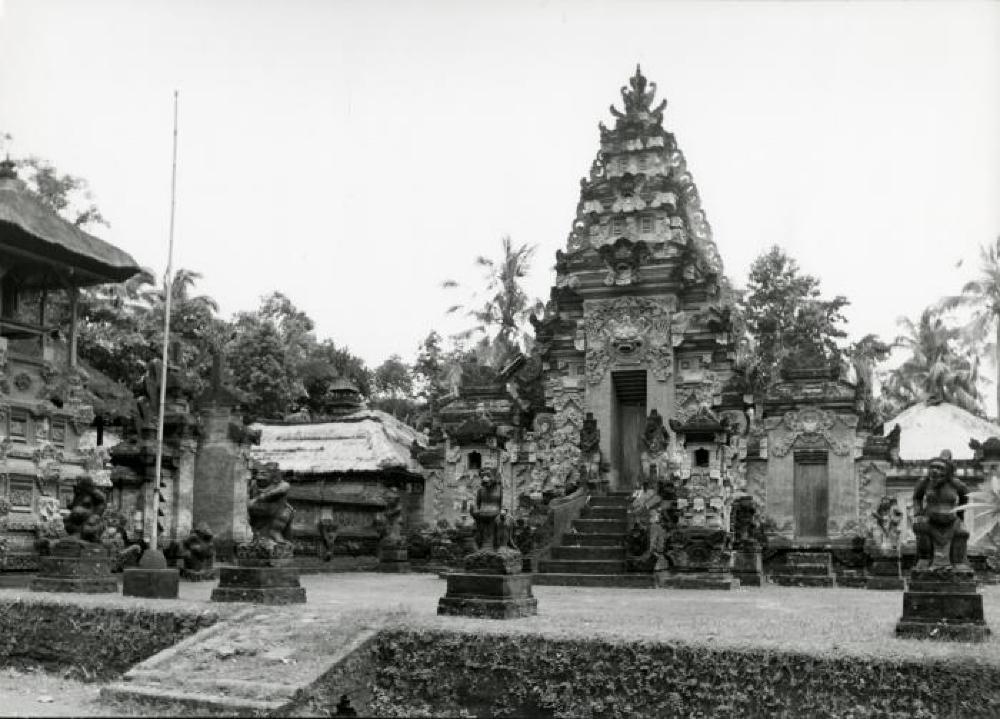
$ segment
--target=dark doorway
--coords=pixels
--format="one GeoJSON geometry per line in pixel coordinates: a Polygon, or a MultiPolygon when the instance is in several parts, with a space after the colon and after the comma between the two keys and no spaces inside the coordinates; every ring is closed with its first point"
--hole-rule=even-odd
{"type": "Polygon", "coordinates": [[[795,534],[797,538],[826,538],[829,509],[829,477],[827,451],[801,451],[794,454],[794,496],[795,534]]]}
{"type": "Polygon", "coordinates": [[[642,437],[647,416],[646,401],[646,373],[643,369],[638,371],[616,372],[612,375],[617,403],[617,432],[612,436],[617,436],[619,440],[616,454],[617,466],[619,470],[619,491],[632,490],[642,486],[642,473],[640,457],[642,450],[642,437]]]}

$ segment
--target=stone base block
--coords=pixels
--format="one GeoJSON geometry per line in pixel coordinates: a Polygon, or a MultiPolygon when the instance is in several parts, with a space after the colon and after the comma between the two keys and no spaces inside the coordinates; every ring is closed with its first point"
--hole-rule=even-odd
{"type": "Polygon", "coordinates": [[[405,548],[386,548],[384,547],[379,549],[378,553],[379,561],[382,562],[407,562],[409,558],[408,555],[408,550],[405,548]]]}
{"type": "Polygon", "coordinates": [[[531,595],[532,575],[516,574],[499,574],[495,575],[455,572],[447,575],[447,594],[439,600],[438,615],[456,615],[502,619],[530,616],[537,614],[537,600],[531,595]]]}
{"type": "Polygon", "coordinates": [[[39,576],[32,581],[30,587],[31,591],[65,592],[90,594],[103,593],[118,593],[118,582],[113,578],[81,577],[57,577],[39,576]]]}
{"type": "Polygon", "coordinates": [[[986,624],[969,623],[949,624],[942,622],[932,622],[900,620],[895,627],[896,636],[902,638],[927,639],[950,641],[979,642],[986,641],[990,634],[990,630],[986,624]]]}
{"type": "Polygon", "coordinates": [[[218,570],[214,568],[210,569],[197,570],[182,568],[180,571],[180,578],[189,581],[212,581],[218,579],[218,570]]]}
{"type": "Polygon", "coordinates": [[[818,587],[834,587],[834,577],[827,575],[805,575],[783,574],[772,574],[771,579],[773,583],[781,586],[818,587]]]}
{"type": "Polygon", "coordinates": [[[836,586],[850,588],[865,588],[868,583],[868,579],[863,570],[845,570],[835,575],[836,586]]]}
{"type": "Polygon", "coordinates": [[[232,602],[249,602],[265,604],[280,604],[303,603],[307,600],[305,590],[299,583],[299,575],[296,568],[288,566],[271,567],[249,566],[237,566],[220,568],[220,585],[212,591],[211,601],[232,602]]]}
{"type": "Polygon", "coordinates": [[[910,574],[909,589],[903,594],[903,614],[896,627],[896,635],[901,637],[959,641],[984,641],[990,632],[985,622],[982,595],[978,593],[974,580],[966,574],[934,577],[925,572],[915,571],[910,574]]]}
{"type": "Polygon", "coordinates": [[[245,602],[268,605],[286,605],[306,602],[306,591],[304,587],[263,587],[259,588],[241,587],[220,587],[214,589],[211,596],[211,601],[226,602],[245,602]]]}
{"type": "Polygon", "coordinates": [[[158,598],[177,598],[179,590],[179,572],[175,569],[166,568],[160,569],[132,568],[123,570],[123,579],[122,592],[123,596],[128,596],[158,598]]]}
{"type": "Polygon", "coordinates": [[[388,573],[406,573],[411,572],[411,567],[408,561],[388,561],[381,559],[376,567],[376,571],[388,573]]]}
{"type": "Polygon", "coordinates": [[[499,619],[511,619],[537,615],[537,599],[533,597],[517,599],[492,599],[469,597],[452,597],[444,596],[439,601],[437,613],[441,615],[477,617],[499,619]]]}
{"type": "Polygon", "coordinates": [[[657,587],[680,589],[731,590],[740,588],[740,580],[727,573],[704,572],[700,573],[681,573],[659,572],[656,578],[657,587]]]}
{"type": "Polygon", "coordinates": [[[883,590],[900,591],[905,588],[905,583],[901,576],[881,576],[876,575],[867,577],[865,585],[865,589],[876,590],[883,590]]]}
{"type": "Polygon", "coordinates": [[[738,579],[740,587],[759,587],[763,585],[763,573],[738,572],[734,571],[732,574],[734,579],[738,579]]]}
{"type": "Polygon", "coordinates": [[[58,541],[53,547],[52,554],[39,558],[39,573],[29,586],[35,591],[69,592],[78,593],[109,593],[118,591],[118,584],[111,572],[112,562],[107,549],[100,545],[95,545],[70,539],[58,541]]]}

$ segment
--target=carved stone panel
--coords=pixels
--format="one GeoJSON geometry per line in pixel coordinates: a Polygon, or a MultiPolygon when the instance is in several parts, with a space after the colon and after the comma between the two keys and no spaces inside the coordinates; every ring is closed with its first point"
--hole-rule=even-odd
{"type": "Polygon", "coordinates": [[[841,437],[843,432],[836,432],[836,424],[841,423],[848,426],[856,423],[857,417],[842,418],[835,413],[812,407],[806,407],[795,411],[787,412],[781,419],[773,418],[766,421],[768,430],[781,430],[772,434],[769,451],[776,457],[785,457],[794,446],[803,447],[829,447],[833,453],[841,456],[851,454],[853,447],[853,435],[849,442],[841,437]]]}
{"type": "Polygon", "coordinates": [[[598,384],[612,365],[632,365],[645,366],[656,380],[664,382],[673,376],[673,350],[670,339],[670,327],[672,302],[642,297],[620,297],[608,300],[589,300],[584,303],[584,322],[586,342],[586,375],[589,383],[598,384]]]}

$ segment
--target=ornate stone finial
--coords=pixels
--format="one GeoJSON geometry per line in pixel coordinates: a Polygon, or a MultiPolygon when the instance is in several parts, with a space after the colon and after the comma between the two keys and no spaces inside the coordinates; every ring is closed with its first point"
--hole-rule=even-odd
{"type": "Polygon", "coordinates": [[[651,107],[656,91],[656,83],[650,82],[642,75],[640,65],[637,64],[635,74],[629,80],[630,89],[624,85],[620,90],[622,97],[625,113],[620,112],[612,104],[610,111],[619,120],[625,118],[658,122],[662,121],[662,114],[667,103],[664,99],[655,108],[651,107]],[[649,88],[647,93],[647,84],[649,88]]]}

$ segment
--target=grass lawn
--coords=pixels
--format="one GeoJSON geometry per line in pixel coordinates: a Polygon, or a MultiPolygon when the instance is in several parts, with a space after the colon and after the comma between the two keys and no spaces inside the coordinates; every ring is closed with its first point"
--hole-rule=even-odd
{"type": "MultiPolygon", "coordinates": [[[[995,632],[986,643],[976,644],[896,639],[893,630],[902,610],[902,593],[847,589],[786,588],[769,585],[730,592],[689,590],[535,587],[539,616],[506,621],[436,616],[437,601],[445,592],[446,582],[431,574],[388,575],[370,572],[302,576],[309,603],[275,610],[260,607],[258,613],[277,612],[293,621],[299,615],[305,624],[315,622],[332,627],[341,621],[348,624],[384,614],[388,625],[473,633],[532,633],[549,637],[623,639],[668,643],[704,644],[721,648],[749,647],[837,656],[874,656],[893,659],[958,658],[1000,665],[1000,641],[995,632]]],[[[98,686],[69,681],[57,676],[6,669],[0,676],[0,696],[9,701],[0,714],[35,716],[118,714],[128,716],[141,714],[140,708],[107,707],[94,703],[98,686]],[[39,697],[52,697],[52,702],[38,702],[39,697]]],[[[182,583],[180,600],[157,600],[95,595],[86,596],[33,593],[21,588],[0,588],[0,599],[30,596],[49,601],[91,604],[145,604],[217,611],[224,616],[247,605],[216,604],[208,601],[214,583],[182,583]]],[[[987,622],[1000,628],[1000,586],[983,587],[987,622]]],[[[316,632],[309,641],[319,641],[325,632],[316,632]]],[[[253,626],[245,627],[252,642],[253,626]]]]}

